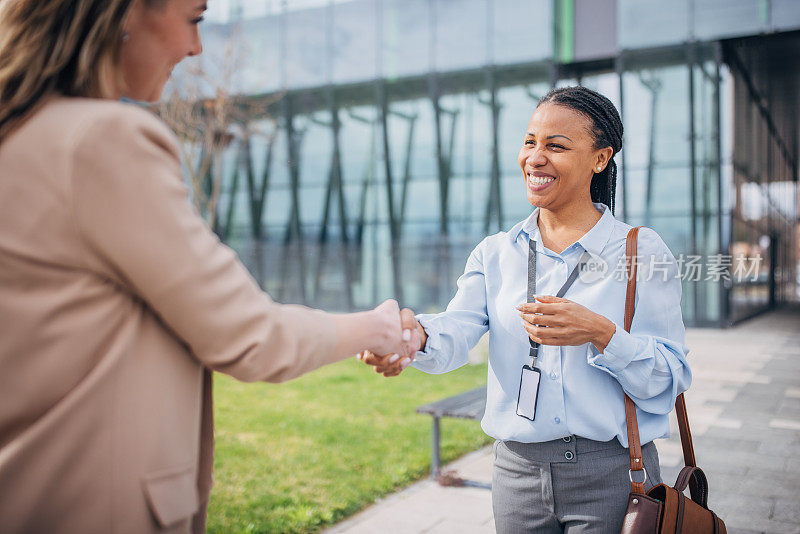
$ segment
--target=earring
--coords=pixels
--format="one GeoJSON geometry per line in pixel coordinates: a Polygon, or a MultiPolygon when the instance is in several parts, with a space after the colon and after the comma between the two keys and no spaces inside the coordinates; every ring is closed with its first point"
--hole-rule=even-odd
{"type": "Polygon", "coordinates": [[[126,31],[124,31],[121,36],[121,41],[124,43],[128,42],[130,38],[130,34],[126,31]]]}
{"type": "Polygon", "coordinates": [[[598,173],[602,171],[602,167],[597,167],[597,171],[598,173]]]}

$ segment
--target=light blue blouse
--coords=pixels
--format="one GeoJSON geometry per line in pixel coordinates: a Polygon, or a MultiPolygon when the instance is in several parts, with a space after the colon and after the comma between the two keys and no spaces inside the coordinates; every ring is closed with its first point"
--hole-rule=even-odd
{"type": "Polygon", "coordinates": [[[464,274],[457,280],[458,291],[443,313],[417,315],[428,336],[425,352],[418,352],[412,365],[426,373],[446,373],[467,363],[469,351],[487,331],[490,335],[486,411],[481,424],[485,432],[496,439],[526,442],[542,442],[573,435],[600,441],[616,438],[627,448],[627,437],[623,389],[636,404],[642,444],[669,435],[668,413],[672,410],[677,395],[690,387],[691,373],[686,359],[685,330],[681,313],[681,285],[675,258],[655,231],[642,227],[638,239],[639,272],[637,279],[636,308],[630,334],[624,331],[626,235],[631,226],[615,219],[605,204],[594,204],[603,215],[591,230],[559,254],[543,246],[538,226],[538,207],[529,217],[509,230],[485,238],[469,255],[464,274]],[[554,295],[566,280],[585,249],[599,269],[578,277],[564,296],[609,319],[617,325],[615,334],[602,354],[590,343],[577,346],[540,346],[536,366],[542,371],[535,422],[515,414],[522,366],[530,362],[528,338],[516,305],[526,302],[529,238],[536,241],[537,257],[536,294],[554,295]]]}

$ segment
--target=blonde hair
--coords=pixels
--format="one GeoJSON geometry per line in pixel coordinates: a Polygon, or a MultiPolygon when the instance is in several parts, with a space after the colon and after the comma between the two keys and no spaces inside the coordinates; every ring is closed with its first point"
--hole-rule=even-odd
{"type": "MultiPolygon", "coordinates": [[[[123,23],[134,0],[0,0],[0,144],[17,127],[33,114],[47,97],[54,94],[98,98],[114,97],[114,88],[120,86],[121,76],[116,67],[123,39],[123,23]]],[[[149,5],[153,0],[145,0],[149,5]]]]}

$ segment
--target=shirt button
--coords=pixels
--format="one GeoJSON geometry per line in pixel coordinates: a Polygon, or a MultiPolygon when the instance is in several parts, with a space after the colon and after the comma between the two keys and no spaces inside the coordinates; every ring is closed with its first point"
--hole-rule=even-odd
{"type": "Polygon", "coordinates": [[[570,460],[574,459],[574,455],[572,451],[566,451],[564,454],[565,459],[570,460]]]}
{"type": "Polygon", "coordinates": [[[560,419],[559,417],[555,417],[554,420],[555,423],[558,424],[560,423],[560,419]]]}
{"type": "Polygon", "coordinates": [[[564,442],[568,443],[571,442],[572,438],[571,436],[567,436],[563,438],[562,438],[564,442]]]}
{"type": "Polygon", "coordinates": [[[553,372],[550,373],[550,377],[552,380],[556,380],[558,377],[557,373],[553,372]]]}

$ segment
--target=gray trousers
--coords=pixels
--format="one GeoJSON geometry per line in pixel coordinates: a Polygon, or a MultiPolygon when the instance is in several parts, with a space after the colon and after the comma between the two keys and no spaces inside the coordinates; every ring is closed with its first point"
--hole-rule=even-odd
{"type": "MultiPolygon", "coordinates": [[[[601,534],[616,534],[620,532],[630,490],[629,468],[630,464],[628,449],[622,447],[616,439],[605,443],[572,436],[544,443],[495,442],[492,496],[495,525],[498,534],[538,533],[601,534]]],[[[651,442],[643,446],[643,457],[647,478],[645,485],[647,490],[662,482],[656,446],[651,442]]]]}

